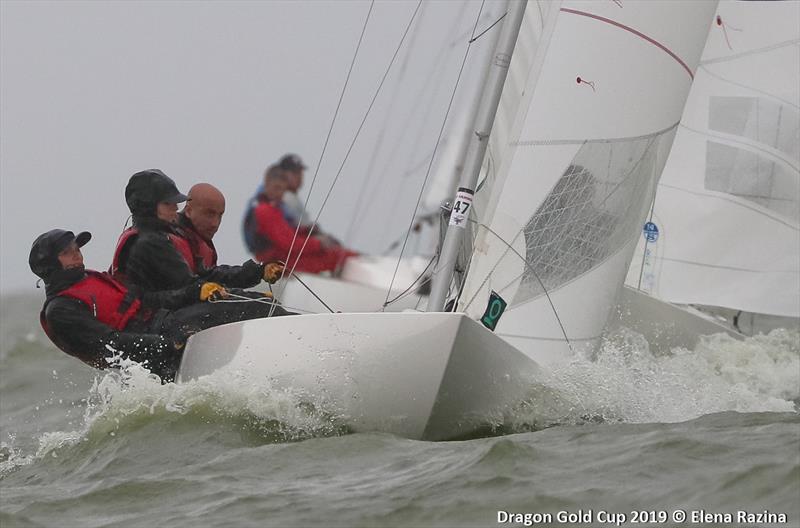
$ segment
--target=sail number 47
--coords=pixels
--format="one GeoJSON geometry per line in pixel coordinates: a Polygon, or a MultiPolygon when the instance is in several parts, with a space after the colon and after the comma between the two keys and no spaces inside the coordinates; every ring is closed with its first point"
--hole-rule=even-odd
{"type": "Polygon", "coordinates": [[[465,188],[459,188],[451,213],[449,224],[455,226],[464,228],[466,226],[467,214],[473,199],[473,191],[465,188]]]}

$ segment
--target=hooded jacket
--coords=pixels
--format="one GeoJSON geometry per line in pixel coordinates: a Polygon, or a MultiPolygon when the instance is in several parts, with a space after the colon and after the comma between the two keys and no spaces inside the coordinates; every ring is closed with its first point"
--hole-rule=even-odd
{"type": "Polygon", "coordinates": [[[190,305],[198,299],[200,284],[196,283],[180,290],[144,293],[126,288],[103,273],[78,269],[56,270],[48,278],[46,284],[46,299],[40,316],[42,324],[51,340],[63,351],[96,368],[106,368],[114,366],[115,357],[120,356],[145,364],[151,371],[167,380],[172,379],[180,361],[181,351],[176,348],[176,341],[183,341],[183,337],[176,336],[175,340],[155,332],[160,320],[168,314],[168,310],[190,305]],[[136,310],[126,308],[124,317],[117,317],[111,313],[98,313],[98,310],[114,310],[115,300],[103,302],[104,298],[115,299],[117,296],[123,304],[127,300],[140,305],[136,310]],[[98,298],[99,302],[87,304],[86,298],[98,298]]]}
{"type": "MultiPolygon", "coordinates": [[[[219,283],[227,287],[240,288],[248,288],[259,284],[263,277],[264,265],[251,260],[240,266],[228,266],[222,265],[206,268],[201,265],[195,274],[182,252],[178,251],[171,237],[180,237],[191,247],[191,243],[185,231],[176,226],[154,217],[133,216],[133,224],[138,230],[138,235],[127,239],[124,247],[118,247],[116,252],[119,272],[123,274],[128,285],[135,285],[146,291],[172,290],[184,287],[199,280],[219,283]]],[[[196,253],[192,265],[196,266],[198,259],[196,253]]]]}

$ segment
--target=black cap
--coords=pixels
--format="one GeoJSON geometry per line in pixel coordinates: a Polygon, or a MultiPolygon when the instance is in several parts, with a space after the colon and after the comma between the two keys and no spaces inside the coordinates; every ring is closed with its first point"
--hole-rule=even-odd
{"type": "Polygon", "coordinates": [[[278,163],[279,167],[284,170],[295,172],[303,170],[307,168],[298,155],[294,154],[287,154],[280,159],[278,163]]]}
{"type": "Polygon", "coordinates": [[[87,232],[80,232],[76,237],[73,232],[60,229],[54,229],[40,235],[33,243],[31,249],[29,257],[29,265],[34,274],[45,280],[54,271],[61,268],[58,258],[59,253],[65,249],[74,240],[80,248],[90,241],[91,237],[91,233],[87,232]]]}
{"type": "Polygon", "coordinates": [[[138,172],[131,177],[125,189],[125,199],[131,213],[135,215],[150,216],[155,216],[158,203],[180,203],[188,200],[187,196],[179,192],[174,181],[157,168],[138,172]]]}

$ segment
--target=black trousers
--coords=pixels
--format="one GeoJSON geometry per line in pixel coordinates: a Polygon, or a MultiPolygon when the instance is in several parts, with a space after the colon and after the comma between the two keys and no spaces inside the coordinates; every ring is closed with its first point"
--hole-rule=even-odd
{"type": "Polygon", "coordinates": [[[176,310],[168,312],[165,316],[156,318],[153,323],[156,327],[151,327],[151,332],[161,334],[178,341],[184,341],[193,333],[212,327],[233,322],[263,318],[271,316],[297,315],[289,312],[276,303],[274,307],[271,300],[258,293],[238,291],[237,295],[245,296],[254,300],[248,301],[237,299],[233,301],[201,302],[176,310]]]}
{"type": "Polygon", "coordinates": [[[236,299],[241,302],[199,302],[177,310],[160,310],[145,320],[135,318],[116,336],[118,340],[126,339],[126,343],[117,343],[118,348],[126,349],[128,357],[140,362],[145,361],[150,370],[161,377],[163,382],[173,381],[178,369],[184,350],[184,345],[189,336],[201,330],[233,322],[262,318],[272,316],[297,315],[287,311],[277,304],[273,305],[271,300],[258,293],[238,290],[231,290],[235,294],[252,300],[236,299]],[[157,342],[143,343],[143,337],[158,338],[157,342]]]}

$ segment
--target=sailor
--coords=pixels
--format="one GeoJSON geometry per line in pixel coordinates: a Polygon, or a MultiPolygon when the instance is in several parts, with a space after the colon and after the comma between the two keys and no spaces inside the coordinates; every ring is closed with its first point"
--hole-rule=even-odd
{"type": "Polygon", "coordinates": [[[299,226],[306,234],[313,229],[314,236],[323,241],[329,246],[341,246],[340,242],[328,233],[324,233],[318,223],[313,222],[298,194],[299,190],[303,183],[306,166],[297,154],[288,154],[279,159],[278,166],[283,170],[287,177],[287,188],[281,201],[281,208],[284,217],[291,227],[295,228],[299,226]]]}
{"type": "MultiPolygon", "coordinates": [[[[329,246],[340,246],[341,244],[335,237],[322,231],[319,224],[314,222],[310,217],[298,193],[303,184],[305,171],[307,167],[299,156],[295,154],[286,154],[275,164],[283,170],[287,178],[287,188],[281,201],[280,206],[283,216],[289,225],[294,229],[299,228],[299,233],[305,235],[313,229],[315,237],[325,241],[329,246]]],[[[264,187],[263,180],[248,203],[243,220],[243,226],[248,222],[253,210],[259,204],[259,196],[263,195],[264,187]]],[[[254,255],[258,252],[255,248],[258,241],[252,239],[252,233],[245,229],[244,234],[245,244],[254,255]]]]}
{"type": "Polygon", "coordinates": [[[130,285],[136,285],[147,291],[169,290],[183,287],[201,278],[206,281],[217,282],[227,287],[244,288],[256,286],[262,279],[272,283],[280,277],[282,266],[276,263],[264,265],[250,260],[239,266],[213,266],[209,268],[198,266],[190,241],[177,225],[178,215],[177,204],[186,201],[188,197],[179,192],[173,180],[156,168],[135,173],[130,179],[125,191],[125,197],[133,219],[133,227],[123,232],[118,241],[110,270],[114,277],[130,285]]]}
{"type": "Polygon", "coordinates": [[[281,207],[282,200],[288,186],[288,179],[285,171],[278,164],[267,168],[264,178],[263,191],[258,195],[254,206],[245,218],[244,224],[245,238],[251,251],[259,260],[287,262],[287,266],[291,269],[312,273],[318,273],[326,271],[337,272],[346,259],[358,254],[333,243],[326,238],[321,238],[311,234],[307,230],[293,226],[285,219],[281,207]]]}
{"type": "MultiPolygon", "coordinates": [[[[116,365],[119,359],[129,359],[143,364],[165,381],[171,381],[177,371],[186,339],[196,331],[226,323],[269,316],[273,309],[267,297],[257,301],[231,304],[198,302],[227,296],[228,292],[217,283],[196,281],[178,290],[149,292],[127,287],[108,274],[86,269],[80,248],[90,241],[91,234],[83,231],[76,236],[70,231],[54,229],[39,236],[33,243],[29,257],[29,267],[45,284],[46,299],[40,314],[40,321],[47,335],[58,348],[96,368],[105,369],[116,365]]],[[[274,306],[274,315],[290,314],[278,306],[274,306]]]]}
{"type": "Polygon", "coordinates": [[[225,210],[225,199],[220,190],[208,183],[198,183],[191,187],[187,195],[188,198],[183,209],[178,215],[178,224],[191,246],[196,269],[210,269],[217,266],[217,252],[213,243],[213,238],[220,226],[225,210]]]}
{"type": "Polygon", "coordinates": [[[313,223],[305,209],[303,204],[299,197],[298,192],[303,183],[305,169],[307,168],[299,156],[292,154],[287,154],[279,160],[278,165],[285,173],[287,181],[287,187],[280,204],[284,217],[291,226],[296,227],[300,225],[302,229],[310,230],[313,223]]]}

